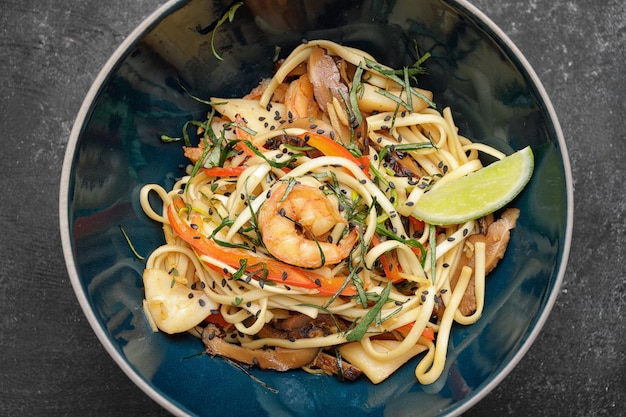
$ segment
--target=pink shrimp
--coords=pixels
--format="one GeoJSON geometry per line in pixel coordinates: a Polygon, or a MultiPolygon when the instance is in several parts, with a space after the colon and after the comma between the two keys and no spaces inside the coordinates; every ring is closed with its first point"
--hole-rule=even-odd
{"type": "Polygon", "coordinates": [[[319,189],[308,185],[296,184],[289,191],[287,183],[281,182],[272,188],[270,197],[261,207],[258,218],[259,226],[265,246],[272,255],[283,262],[293,265],[306,268],[316,268],[328,264],[337,264],[346,258],[356,243],[357,237],[356,229],[341,240],[338,245],[329,242],[322,238],[338,224],[348,224],[345,218],[341,216],[337,205],[319,189]]]}

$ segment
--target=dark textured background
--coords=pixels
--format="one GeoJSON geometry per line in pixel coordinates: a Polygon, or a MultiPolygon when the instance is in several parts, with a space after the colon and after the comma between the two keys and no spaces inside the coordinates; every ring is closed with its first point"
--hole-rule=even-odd
{"type": "MultiPolygon", "coordinates": [[[[72,416],[167,415],[164,411],[130,382],[100,345],[78,305],[67,276],[61,251],[58,224],[58,184],[65,147],[75,115],[93,79],[114,50],[139,22],[164,2],[157,0],[0,0],[0,130],[1,140],[0,255],[0,416],[68,415],[72,416]]],[[[538,340],[511,375],[465,416],[601,416],[624,415],[626,407],[626,286],[624,233],[626,228],[625,166],[626,68],[626,3],[622,0],[477,0],[473,2],[508,34],[530,61],[546,88],[560,119],[571,158],[575,189],[575,227],[570,261],[559,298],[538,340]]]]}

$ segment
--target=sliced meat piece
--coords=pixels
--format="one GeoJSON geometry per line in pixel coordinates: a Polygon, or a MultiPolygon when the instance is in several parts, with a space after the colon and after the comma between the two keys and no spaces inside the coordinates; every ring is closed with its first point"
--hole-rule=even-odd
{"type": "MultiPolygon", "coordinates": [[[[481,223],[490,223],[486,230],[486,234],[480,233],[469,236],[466,240],[472,245],[478,242],[485,242],[485,273],[487,274],[493,270],[504,255],[510,239],[510,230],[515,228],[516,222],[519,216],[519,209],[513,208],[509,208],[503,212],[502,216],[495,222],[491,219],[481,223]]],[[[476,310],[477,306],[476,301],[474,273],[471,278],[464,296],[459,306],[459,309],[463,315],[472,315],[476,310]]],[[[472,251],[472,256],[470,257],[463,253],[451,281],[451,287],[454,289],[464,265],[474,269],[475,258],[472,251]]]]}
{"type": "Polygon", "coordinates": [[[332,98],[336,97],[340,103],[349,101],[349,94],[348,87],[341,82],[341,78],[339,70],[333,58],[327,54],[324,49],[320,47],[315,47],[311,53],[308,64],[308,77],[313,86],[315,98],[321,110],[326,111],[327,104],[332,102],[332,98]]]}

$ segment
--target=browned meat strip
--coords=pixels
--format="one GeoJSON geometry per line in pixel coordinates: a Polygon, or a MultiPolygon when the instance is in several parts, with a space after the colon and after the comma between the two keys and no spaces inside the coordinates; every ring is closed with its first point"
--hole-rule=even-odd
{"type": "MultiPolygon", "coordinates": [[[[486,234],[480,233],[469,236],[467,240],[471,245],[477,242],[484,242],[486,250],[486,258],[485,273],[487,274],[494,269],[499,261],[503,258],[510,239],[510,230],[514,228],[519,215],[519,209],[509,208],[503,212],[501,218],[494,222],[491,220],[483,223],[490,223],[486,229],[486,234]]],[[[477,309],[475,290],[474,275],[472,275],[470,282],[463,298],[460,304],[459,309],[463,315],[472,315],[477,309]]],[[[473,269],[475,260],[472,250],[470,258],[463,252],[459,263],[451,280],[451,287],[454,288],[459,277],[463,266],[468,266],[473,269]]]]}

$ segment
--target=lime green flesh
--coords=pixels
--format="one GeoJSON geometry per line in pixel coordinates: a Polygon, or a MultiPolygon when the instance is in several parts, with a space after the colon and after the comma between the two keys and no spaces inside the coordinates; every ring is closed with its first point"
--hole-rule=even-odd
{"type": "Polygon", "coordinates": [[[462,223],[485,216],[498,210],[513,200],[522,190],[529,181],[533,171],[534,159],[531,147],[526,147],[477,171],[426,192],[417,202],[412,213],[414,217],[434,225],[446,225],[462,223]]]}

